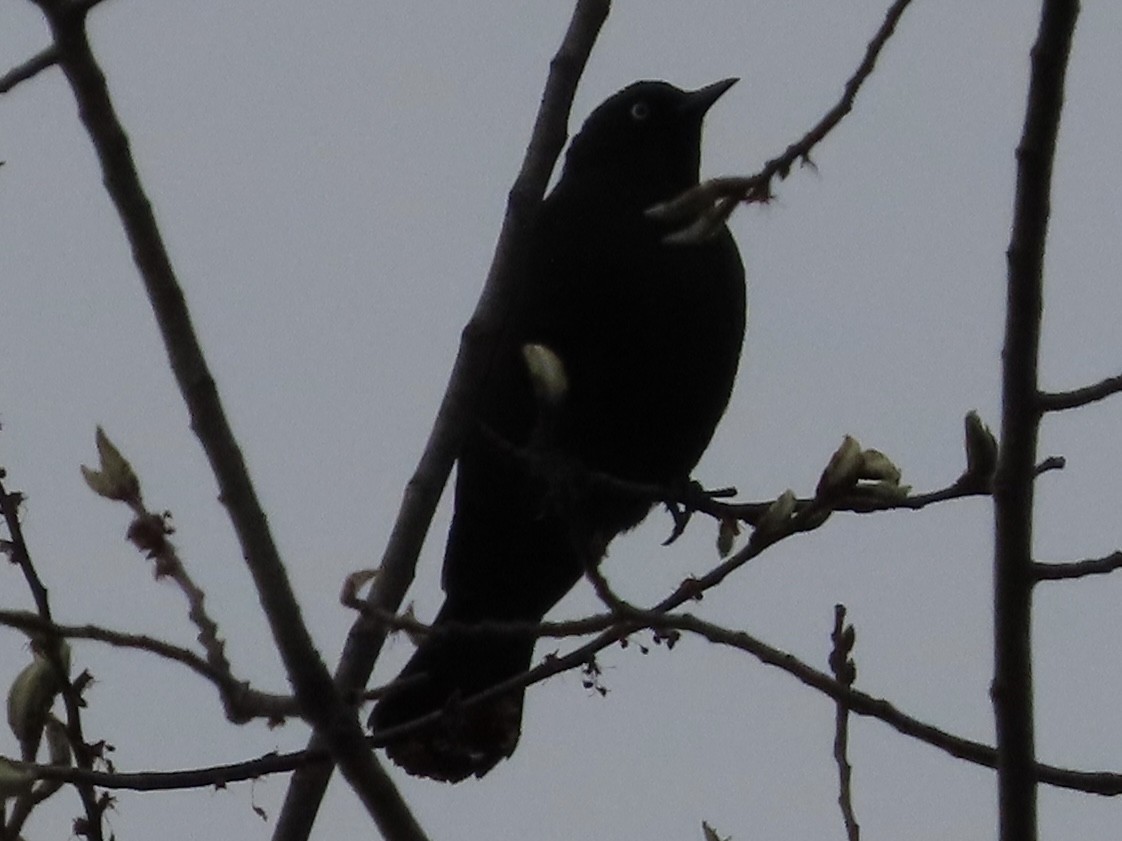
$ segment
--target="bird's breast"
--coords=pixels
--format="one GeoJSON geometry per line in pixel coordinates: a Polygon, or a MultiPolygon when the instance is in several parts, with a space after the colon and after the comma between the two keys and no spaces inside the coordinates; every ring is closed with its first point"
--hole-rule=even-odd
{"type": "Polygon", "coordinates": [[[744,275],[737,248],[727,231],[700,244],[674,245],[663,242],[664,233],[640,212],[611,214],[603,207],[583,213],[569,213],[544,231],[526,294],[532,304],[526,320],[526,337],[550,345],[564,361],[572,389],[563,410],[560,429],[568,448],[600,469],[642,481],[671,481],[689,472],[706,446],[730,396],[744,331],[744,275]]]}

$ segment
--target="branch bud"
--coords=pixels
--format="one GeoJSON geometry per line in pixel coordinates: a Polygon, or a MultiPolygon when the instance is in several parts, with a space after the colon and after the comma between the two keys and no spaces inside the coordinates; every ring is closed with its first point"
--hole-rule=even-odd
{"type": "MultiPolygon", "coordinates": [[[[10,729],[20,743],[24,756],[28,761],[32,760],[55,696],[62,690],[62,678],[48,659],[36,651],[31,662],[17,676],[10,686],[7,701],[7,713],[10,729]]],[[[65,668],[69,670],[69,648],[63,645],[60,657],[65,668]]]]}
{"type": "Polygon", "coordinates": [[[99,425],[96,431],[95,439],[100,461],[98,470],[81,465],[81,472],[88,486],[99,496],[133,505],[140,503],[140,490],[139,481],[129,463],[107,437],[99,425]]]}
{"type": "Polygon", "coordinates": [[[763,538],[786,529],[796,509],[797,498],[793,491],[789,489],[781,494],[768,508],[756,523],[754,534],[763,538]]]}
{"type": "Polygon", "coordinates": [[[863,453],[859,442],[852,436],[846,435],[838,449],[834,452],[821,476],[816,489],[816,497],[822,497],[850,489],[860,480],[864,464],[863,453]]]}
{"type": "Polygon", "coordinates": [[[977,411],[973,410],[966,414],[964,421],[965,435],[966,468],[964,478],[988,482],[992,477],[996,469],[998,454],[998,444],[995,437],[988,427],[982,422],[977,411]]]}
{"type": "Polygon", "coordinates": [[[522,346],[522,354],[529,373],[535,396],[539,403],[551,409],[555,409],[561,405],[568,394],[569,386],[568,378],[563,361],[552,349],[542,344],[530,343],[522,346]]]}

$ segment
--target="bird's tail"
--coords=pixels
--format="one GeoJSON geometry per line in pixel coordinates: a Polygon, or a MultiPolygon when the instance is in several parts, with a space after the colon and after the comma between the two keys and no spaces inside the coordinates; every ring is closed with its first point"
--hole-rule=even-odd
{"type": "Polygon", "coordinates": [[[368,721],[375,735],[437,712],[439,717],[419,729],[389,740],[386,745],[388,757],[411,774],[455,783],[471,775],[482,776],[514,751],[520,735],[524,688],[519,688],[476,704],[463,704],[471,697],[529,669],[535,641],[532,636],[522,636],[503,631],[495,633],[471,629],[455,632],[456,624],[467,625],[454,606],[447,602],[433,623],[438,632],[425,638],[388,693],[377,702],[368,721]]]}

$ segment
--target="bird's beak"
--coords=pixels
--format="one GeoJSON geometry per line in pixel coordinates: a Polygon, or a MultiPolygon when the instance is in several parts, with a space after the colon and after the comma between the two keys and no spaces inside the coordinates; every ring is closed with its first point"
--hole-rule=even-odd
{"type": "Polygon", "coordinates": [[[681,107],[683,113],[699,117],[705,114],[714,103],[730,88],[740,80],[734,77],[717,82],[688,93],[685,101],[681,107]]]}

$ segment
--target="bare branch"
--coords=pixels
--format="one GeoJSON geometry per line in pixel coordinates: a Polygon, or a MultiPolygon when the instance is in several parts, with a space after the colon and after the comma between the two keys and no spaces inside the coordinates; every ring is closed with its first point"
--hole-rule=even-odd
{"type": "MultiPolygon", "coordinates": [[[[23,495],[9,492],[2,481],[7,473],[0,467],[0,509],[9,534],[9,550],[12,561],[20,567],[34,599],[39,618],[48,629],[54,625],[47,591],[36,571],[23,533],[18,510],[23,495]]],[[[64,661],[59,645],[60,637],[49,633],[44,638],[43,653],[52,665],[62,688],[61,693],[66,712],[66,733],[77,765],[83,769],[92,769],[96,757],[85,740],[81,718],[81,699],[70,677],[68,665],[64,661]]],[[[101,818],[104,808],[92,785],[80,784],[77,789],[86,814],[87,832],[90,841],[101,841],[103,836],[101,818]]],[[[15,811],[13,818],[26,818],[31,808],[26,804],[23,809],[15,811]]],[[[13,825],[6,828],[18,836],[18,827],[13,825]]]]}
{"type": "MultiPolygon", "coordinates": [[[[599,639],[563,656],[551,657],[520,677],[463,702],[465,708],[516,686],[537,683],[559,672],[581,666],[596,651],[637,630],[690,631],[713,642],[747,652],[765,664],[777,667],[857,714],[880,719],[898,731],[969,762],[992,768],[996,767],[996,751],[992,747],[950,734],[904,713],[885,700],[860,692],[817,670],[788,653],[770,646],[746,633],[722,628],[687,614],[662,615],[652,611],[638,611],[633,619],[616,620],[616,630],[609,640],[599,639]]],[[[108,789],[162,790],[217,786],[330,762],[330,754],[323,749],[280,754],[270,754],[245,762],[172,772],[105,773],[67,767],[19,764],[40,779],[95,785],[108,789]]],[[[1122,796],[1122,773],[1069,770],[1041,763],[1035,771],[1040,782],[1054,786],[1108,796],[1122,796]]],[[[368,744],[377,746],[392,738],[438,719],[440,712],[367,739],[368,744]]]]}
{"type": "Polygon", "coordinates": [[[873,71],[881,51],[892,35],[910,0],[896,0],[888,10],[878,30],[867,46],[864,57],[853,75],[846,83],[841,98],[811,130],[777,157],[768,161],[757,174],[746,177],[724,177],[703,182],[670,201],[653,207],[647,212],[662,220],[692,223],[704,218],[703,230],[688,230],[685,239],[702,238],[725,222],[739,202],[767,202],[772,197],[771,183],[774,178],[785,179],[796,161],[810,162],[810,152],[851,111],[858,92],[873,71]]]}
{"type": "Polygon", "coordinates": [[[20,65],[12,69],[0,77],[0,94],[7,93],[20,83],[29,79],[46,69],[56,64],[58,59],[57,48],[51,45],[20,65]]]}
{"type": "MultiPolygon", "coordinates": [[[[839,776],[839,792],[838,801],[842,814],[848,841],[859,841],[860,829],[852,804],[852,769],[848,757],[848,707],[844,701],[838,701],[836,705],[834,754],[839,776]]],[[[853,649],[855,635],[853,627],[845,625],[846,611],[845,605],[837,604],[835,608],[835,622],[831,635],[832,649],[828,661],[836,682],[851,689],[856,677],[856,667],[850,656],[853,649]]]]}
{"type": "Polygon", "coordinates": [[[275,723],[300,713],[292,696],[263,693],[252,689],[245,683],[237,680],[227,671],[218,668],[188,649],[148,636],[117,631],[94,625],[69,626],[48,623],[35,614],[21,611],[0,610],[0,625],[19,629],[27,633],[49,634],[68,639],[88,639],[117,647],[144,651],[185,666],[214,684],[231,710],[231,721],[245,721],[252,717],[266,718],[275,723]]]}
{"type": "Polygon", "coordinates": [[[1043,412],[1058,411],[1081,407],[1104,399],[1122,391],[1122,375],[1106,378],[1099,382],[1089,386],[1064,392],[1041,392],[1038,396],[1038,405],[1043,412]]]}
{"type": "Polygon", "coordinates": [[[1056,580],[1070,580],[1095,575],[1107,574],[1122,567],[1122,551],[1116,551],[1107,556],[1099,558],[1067,563],[1047,563],[1037,562],[1032,565],[1032,573],[1035,581],[1056,580]]]}
{"type": "Polygon", "coordinates": [[[1044,0],[1038,38],[1032,50],[1028,100],[1022,136],[1016,154],[1018,164],[1013,225],[1009,247],[1005,337],[1003,349],[1001,446],[994,482],[995,541],[995,623],[993,699],[997,734],[1000,841],[1033,841],[1037,838],[1035,753],[1031,635],[1031,595],[1035,580],[1032,559],[1032,516],[1040,415],[1038,369],[1043,293],[1043,267],[1050,207],[1051,178],[1064,95],[1064,81],[1079,4],[1077,0],[1044,0]]]}
{"type": "MultiPolygon", "coordinates": [[[[518,687],[535,684],[562,672],[583,666],[599,651],[640,630],[692,632],[715,643],[745,651],[765,664],[783,670],[804,684],[845,705],[850,712],[881,720],[899,732],[937,748],[957,758],[989,768],[997,768],[997,752],[993,747],[949,733],[901,711],[888,701],[845,686],[830,675],[815,669],[789,653],[771,646],[745,632],[726,629],[684,613],[662,613],[657,608],[634,613],[591,641],[563,655],[551,655],[527,672],[461,702],[461,709],[473,706],[518,687]]],[[[1039,781],[1052,786],[1107,796],[1122,796],[1122,773],[1072,770],[1039,763],[1033,771],[1039,781]]],[[[411,722],[376,734],[371,743],[379,745],[437,721],[443,713],[435,712],[411,722]]]]}
{"type": "Polygon", "coordinates": [[[256,759],[235,763],[178,771],[149,771],[130,773],[93,771],[71,767],[34,765],[29,763],[17,763],[17,767],[30,771],[37,779],[56,780],[73,784],[95,785],[103,788],[141,791],[178,790],[206,787],[221,788],[232,782],[251,780],[278,773],[286,773],[310,764],[328,762],[331,756],[325,748],[317,752],[301,751],[282,754],[270,753],[256,759]]]}
{"type": "Polygon", "coordinates": [[[205,604],[205,593],[192,579],[170,538],[173,533],[170,511],[160,514],[149,511],[143,499],[140,479],[132,466],[119,449],[110,440],[102,428],[98,427],[96,437],[99,461],[97,470],[82,465],[82,474],[92,490],[102,497],[125,504],[135,515],[126,532],[128,540],[152,562],[156,579],[170,578],[179,588],[189,604],[188,617],[199,631],[197,638],[205,651],[211,677],[219,688],[227,717],[233,722],[243,722],[245,713],[237,704],[245,694],[237,689],[241,684],[233,678],[231,665],[225,654],[225,644],[219,635],[217,623],[211,618],[205,604]],[[222,676],[217,681],[212,675],[222,676]]]}
{"type": "MultiPolygon", "coordinates": [[[[575,464],[583,482],[642,500],[665,505],[675,520],[674,530],[665,543],[672,543],[684,530],[692,513],[703,513],[717,520],[734,519],[756,526],[777,501],[729,502],[725,498],[736,493],[736,488],[724,488],[714,491],[705,491],[695,482],[672,487],[633,481],[575,464]]],[[[942,489],[919,494],[884,493],[876,484],[853,484],[830,494],[829,511],[868,513],[878,511],[909,510],[918,511],[930,505],[961,498],[991,495],[991,476],[974,474],[969,467],[957,480],[942,489]]],[[[525,469],[548,480],[559,465],[555,458],[543,458],[540,453],[530,448],[516,446],[483,429],[490,443],[512,459],[517,459],[525,469]]],[[[813,508],[823,508],[823,501],[817,496],[794,499],[795,512],[801,513],[813,508]]],[[[1038,464],[1037,475],[1064,467],[1063,459],[1052,457],[1038,464]]]]}
{"type": "MultiPolygon", "coordinates": [[[[992,747],[948,733],[902,712],[889,702],[842,685],[826,674],[814,669],[789,653],[773,648],[743,632],[731,631],[705,622],[687,614],[676,614],[660,618],[644,617],[665,626],[696,633],[713,642],[746,651],[764,663],[786,671],[806,685],[846,704],[850,712],[879,719],[900,732],[969,762],[991,768],[997,768],[997,751],[992,747]]],[[[1034,777],[1043,783],[1063,788],[1110,796],[1122,796],[1122,774],[1111,772],[1091,772],[1070,770],[1042,764],[1034,766],[1034,777]]]]}
{"type": "MultiPolygon", "coordinates": [[[[565,143],[569,113],[576,87],[593,46],[610,9],[610,0],[578,0],[561,46],[553,58],[540,107],[520,172],[509,194],[507,208],[491,268],[477,307],[465,330],[449,382],[423,454],[408,485],[380,565],[380,574],[369,596],[369,604],[389,612],[397,610],[413,578],[415,563],[452,465],[477,388],[490,361],[490,339],[500,327],[513,298],[527,237],[554,165],[565,143]]],[[[308,837],[332,771],[329,766],[295,774],[273,837],[275,841],[299,841],[308,837]]],[[[344,693],[355,692],[367,683],[385,639],[385,627],[359,620],[350,631],[334,677],[344,693]]],[[[314,734],[309,747],[321,745],[321,737],[314,734]]]]}
{"type": "Polygon", "coordinates": [[[325,737],[346,778],[383,832],[393,838],[424,839],[424,835],[387,775],[363,742],[363,732],[351,708],[343,701],[308,632],[238,444],[230,428],[213,379],[194,330],[181,287],[172,266],[150,204],[134,164],[127,137],[111,100],[104,76],[90,48],[85,28],[86,7],[55,0],[35,0],[50,24],[61,67],[74,93],[80,116],[98,156],[105,185],[119,215],[156,318],[174,374],[191,417],[191,425],[205,451],[236,532],[274,638],[304,717],[325,737]]]}

